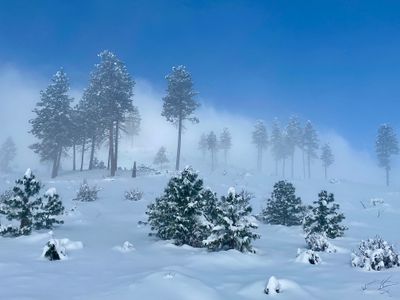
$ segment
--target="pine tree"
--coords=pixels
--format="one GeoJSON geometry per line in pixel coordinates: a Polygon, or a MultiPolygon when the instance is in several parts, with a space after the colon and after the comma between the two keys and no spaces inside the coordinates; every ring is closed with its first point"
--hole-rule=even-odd
{"type": "Polygon", "coordinates": [[[384,124],[379,127],[375,146],[378,159],[379,166],[385,169],[386,173],[386,185],[389,186],[389,173],[391,169],[391,156],[399,154],[399,149],[397,137],[395,132],[392,127],[386,124],[384,124]]]}
{"type": "Polygon", "coordinates": [[[286,130],[283,130],[281,133],[280,148],[280,154],[278,155],[282,161],[282,177],[285,178],[286,164],[286,160],[291,154],[294,150],[289,137],[286,130]]]}
{"type": "Polygon", "coordinates": [[[223,150],[224,156],[224,161],[225,167],[227,164],[227,160],[228,152],[231,148],[232,144],[232,138],[230,132],[228,128],[224,128],[223,131],[220,136],[219,143],[219,148],[223,150]]]}
{"type": "Polygon", "coordinates": [[[17,152],[16,146],[12,138],[10,137],[9,136],[1,146],[0,149],[0,170],[6,172],[11,170],[10,165],[11,162],[15,159],[16,155],[16,150],[17,152]]]}
{"type": "Polygon", "coordinates": [[[289,122],[286,128],[288,153],[291,158],[291,177],[294,178],[294,159],[296,146],[301,147],[302,134],[302,130],[300,122],[297,117],[294,116],[290,117],[289,122]]]}
{"type": "Polygon", "coordinates": [[[44,195],[44,200],[39,195],[42,186],[30,169],[28,169],[22,179],[16,180],[16,185],[13,189],[11,197],[7,197],[2,204],[0,213],[5,215],[9,221],[19,221],[19,227],[8,226],[2,228],[0,234],[5,235],[17,236],[20,235],[29,235],[33,229],[52,228],[54,224],[60,224],[63,222],[57,217],[63,213],[64,209],[58,195],[55,191],[55,189],[50,189],[49,192],[44,195]]]}
{"type": "Polygon", "coordinates": [[[304,231],[308,234],[317,233],[326,234],[326,236],[333,239],[337,237],[343,236],[345,230],[348,228],[340,224],[345,218],[343,214],[338,212],[340,207],[338,203],[334,203],[334,196],[332,193],[328,194],[327,191],[321,191],[318,196],[319,197],[318,201],[313,202],[315,206],[310,208],[310,213],[306,216],[304,221],[303,226],[304,231]]]}
{"type": "Polygon", "coordinates": [[[207,147],[210,152],[211,156],[211,170],[213,171],[215,168],[216,153],[218,148],[218,143],[216,134],[212,131],[208,134],[207,139],[207,147]]]}
{"type": "Polygon", "coordinates": [[[72,98],[68,97],[69,85],[66,73],[61,69],[52,77],[52,82],[45,91],[41,91],[41,99],[34,110],[37,117],[29,121],[32,125],[31,132],[40,141],[31,146],[35,153],[39,154],[42,161],[47,161],[49,160],[53,162],[52,174],[52,178],[56,177],[60,166],[60,162],[63,151],[71,145],[70,131],[71,125],[71,106],[72,98]]]}
{"type": "Polygon", "coordinates": [[[126,115],[134,110],[132,102],[134,82],[129,73],[124,63],[118,59],[116,55],[109,51],[104,51],[99,54],[100,59],[100,63],[96,65],[94,70],[91,75],[90,88],[91,95],[99,105],[100,121],[105,126],[108,137],[110,171],[110,175],[114,177],[118,166],[118,159],[120,130],[125,121],[126,115]]]}
{"type": "Polygon", "coordinates": [[[35,220],[34,226],[36,230],[43,229],[49,229],[53,228],[54,224],[62,224],[65,222],[59,218],[63,214],[65,210],[59,195],[55,188],[50,188],[43,196],[39,211],[36,213],[34,218],[35,220]]]}
{"type": "Polygon", "coordinates": [[[277,120],[275,119],[272,125],[271,141],[272,153],[273,156],[275,161],[275,174],[277,177],[278,173],[278,163],[279,161],[282,157],[282,152],[283,154],[282,148],[283,144],[282,131],[279,125],[277,120]]]}
{"type": "Polygon", "coordinates": [[[164,164],[169,162],[169,161],[166,155],[166,148],[161,146],[157,153],[154,159],[154,161],[153,163],[160,166],[161,170],[164,164]]]}
{"type": "Polygon", "coordinates": [[[308,177],[311,178],[311,161],[312,159],[317,157],[317,155],[316,151],[318,148],[318,143],[319,143],[318,139],[317,134],[311,122],[312,121],[307,121],[303,132],[303,144],[307,158],[308,173],[308,177]]]}
{"type": "Polygon", "coordinates": [[[334,156],[330,147],[329,144],[324,144],[322,147],[321,159],[323,164],[325,175],[325,179],[327,179],[327,170],[334,162],[334,156]]]}
{"type": "Polygon", "coordinates": [[[252,245],[252,241],[258,239],[259,235],[253,232],[257,227],[251,215],[252,209],[249,203],[251,196],[244,191],[236,193],[234,189],[230,188],[227,196],[223,196],[216,206],[216,217],[214,221],[214,225],[211,230],[211,235],[203,242],[209,249],[213,251],[235,249],[242,252],[254,252],[252,245]]]}
{"type": "Polygon", "coordinates": [[[151,226],[151,230],[154,231],[156,236],[162,239],[169,240],[173,240],[176,245],[181,245],[186,244],[195,247],[203,247],[202,241],[208,236],[209,232],[208,221],[206,221],[204,211],[207,203],[212,202],[206,197],[213,197],[213,194],[204,189],[202,180],[198,178],[198,174],[193,171],[190,167],[186,167],[179,175],[171,178],[162,196],[156,199],[154,203],[150,204],[146,213],[148,216],[148,221],[151,226]]]}
{"type": "Polygon", "coordinates": [[[263,121],[259,120],[258,120],[254,126],[254,130],[252,134],[252,141],[254,145],[255,143],[257,150],[257,169],[258,171],[262,171],[262,165],[263,151],[267,148],[268,144],[268,137],[267,130],[263,121]]]}
{"type": "Polygon", "coordinates": [[[192,78],[190,74],[184,66],[172,67],[172,73],[166,76],[166,79],[168,83],[167,94],[163,99],[163,109],[161,115],[166,118],[167,121],[177,125],[178,129],[178,141],[176,163],[176,170],[179,170],[180,164],[181,145],[183,122],[187,120],[197,124],[199,120],[193,116],[194,111],[199,107],[199,103],[195,101],[196,92],[194,91],[192,78]]]}
{"type": "Polygon", "coordinates": [[[262,217],[265,222],[270,224],[277,225],[292,226],[297,225],[301,225],[305,208],[302,204],[301,198],[295,195],[295,187],[291,183],[284,181],[280,181],[275,183],[273,193],[272,191],[271,197],[267,200],[267,204],[266,208],[262,212],[262,217]]]}
{"type": "Polygon", "coordinates": [[[132,111],[128,113],[125,119],[124,126],[123,125],[124,130],[129,137],[131,137],[131,144],[133,147],[133,141],[135,136],[139,135],[141,122],[141,117],[138,108],[134,106],[132,111]]]}
{"type": "Polygon", "coordinates": [[[208,147],[207,142],[207,136],[206,134],[202,134],[199,141],[199,148],[202,152],[203,160],[205,157],[206,151],[208,147]]]}

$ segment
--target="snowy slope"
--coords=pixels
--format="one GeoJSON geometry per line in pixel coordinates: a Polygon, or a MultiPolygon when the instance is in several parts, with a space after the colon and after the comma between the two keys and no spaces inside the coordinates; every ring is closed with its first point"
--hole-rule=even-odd
{"type": "MultiPolygon", "coordinates": [[[[349,228],[344,237],[334,240],[334,245],[340,249],[336,254],[321,253],[322,265],[313,265],[296,262],[297,248],[306,248],[301,227],[272,226],[261,224],[258,231],[262,238],[255,242],[257,254],[243,254],[236,251],[210,253],[203,249],[197,249],[186,246],[180,247],[148,236],[149,226],[138,225],[138,221],[146,221],[145,211],[148,204],[161,194],[169,178],[168,174],[143,176],[133,179],[127,174],[121,174],[114,180],[107,178],[105,172],[98,171],[89,173],[64,174],[55,180],[42,180],[46,187],[56,187],[68,209],[75,208],[65,218],[65,224],[54,229],[52,233],[41,231],[26,237],[0,239],[0,299],[14,300],[31,299],[144,299],[199,300],[218,299],[358,299],[400,299],[400,286],[395,285],[383,291],[378,290],[379,282],[390,276],[392,282],[400,282],[400,268],[378,272],[367,272],[350,266],[350,250],[357,248],[359,241],[378,234],[399,247],[398,227],[400,215],[400,190],[342,181],[336,183],[314,180],[294,180],[298,195],[308,204],[315,200],[319,191],[323,188],[333,192],[346,217],[345,223],[349,228]],[[67,249],[68,259],[51,263],[41,258],[43,246],[51,237],[83,242],[83,248],[67,249]],[[99,193],[100,198],[97,202],[79,203],[72,201],[84,177],[92,184],[96,184],[102,189],[99,193]],[[263,293],[265,283],[273,275],[281,282],[282,293],[270,296],[263,293]],[[138,202],[124,201],[124,191],[135,188],[144,192],[144,199],[138,202]],[[131,242],[134,248],[127,251],[120,251],[125,241],[131,242]],[[370,199],[383,199],[384,203],[373,204],[370,199]],[[378,280],[368,286],[364,289],[365,284],[378,280]]],[[[277,178],[247,173],[239,170],[230,170],[225,176],[220,170],[212,174],[208,172],[199,173],[206,183],[220,195],[226,192],[229,187],[245,188],[256,195],[252,202],[255,214],[260,211],[277,178]]],[[[5,175],[0,178],[0,192],[12,186],[13,178],[5,175]]]]}

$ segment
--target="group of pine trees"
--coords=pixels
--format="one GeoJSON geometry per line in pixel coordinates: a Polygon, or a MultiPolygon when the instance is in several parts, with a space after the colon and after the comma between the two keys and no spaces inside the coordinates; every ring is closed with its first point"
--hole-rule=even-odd
{"type": "Polygon", "coordinates": [[[311,178],[311,164],[312,160],[319,157],[321,159],[325,172],[325,178],[327,178],[327,171],[334,161],[334,157],[329,144],[324,144],[321,148],[321,153],[318,157],[319,142],[318,135],[311,122],[307,121],[303,127],[298,118],[293,116],[289,120],[288,124],[282,128],[277,119],[273,122],[271,130],[271,136],[269,137],[265,123],[260,120],[256,122],[252,135],[252,141],[257,150],[257,169],[261,172],[263,163],[263,154],[269,145],[275,164],[275,175],[279,174],[279,164],[281,164],[281,175],[285,178],[286,162],[290,158],[291,177],[294,178],[295,154],[297,148],[302,152],[303,173],[304,179],[306,176],[306,170],[307,168],[308,178],[311,178]]]}
{"type": "Polygon", "coordinates": [[[220,149],[223,153],[224,165],[225,167],[228,163],[228,157],[229,151],[232,146],[232,137],[230,132],[228,128],[224,128],[218,139],[216,134],[212,131],[207,134],[202,134],[199,141],[199,148],[202,153],[204,159],[208,150],[210,154],[211,170],[215,170],[217,163],[218,152],[220,149]]]}

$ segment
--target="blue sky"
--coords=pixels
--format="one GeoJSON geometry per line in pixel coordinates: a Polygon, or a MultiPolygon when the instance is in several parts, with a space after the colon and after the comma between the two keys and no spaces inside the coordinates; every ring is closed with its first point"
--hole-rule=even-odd
{"type": "Polygon", "coordinates": [[[372,149],[376,128],[380,123],[388,122],[399,128],[400,87],[400,1],[272,1],[56,1],[44,1],[0,0],[0,64],[11,64],[48,77],[62,65],[70,75],[73,86],[84,87],[88,73],[97,59],[96,54],[103,49],[111,49],[126,63],[133,76],[147,79],[159,89],[165,89],[164,77],[173,65],[185,64],[191,71],[201,98],[211,103],[218,109],[269,120],[276,116],[284,119],[293,113],[312,120],[324,129],[332,128],[345,137],[358,149],[372,149]]]}

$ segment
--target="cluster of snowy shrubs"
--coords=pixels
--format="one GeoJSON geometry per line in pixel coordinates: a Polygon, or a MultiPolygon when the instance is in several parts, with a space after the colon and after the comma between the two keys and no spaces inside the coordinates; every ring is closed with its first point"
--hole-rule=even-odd
{"type": "Polygon", "coordinates": [[[156,199],[154,203],[150,204],[147,211],[148,220],[154,235],[162,239],[171,240],[177,245],[186,244],[195,247],[206,247],[212,251],[235,249],[244,252],[254,252],[251,242],[260,236],[252,231],[257,228],[255,220],[251,215],[252,209],[249,203],[251,195],[245,191],[237,192],[231,187],[227,195],[218,199],[216,194],[203,186],[203,182],[191,168],[187,167],[178,175],[171,178],[162,196],[156,199]]]}
{"type": "Polygon", "coordinates": [[[12,223],[0,226],[0,235],[7,236],[12,236],[29,235],[33,230],[50,229],[56,224],[61,224],[64,222],[59,218],[64,212],[64,208],[55,188],[51,188],[42,195],[40,193],[42,186],[30,169],[28,169],[23,178],[17,180],[13,189],[2,196],[0,207],[0,214],[5,216],[6,219],[12,223]]]}
{"type": "Polygon", "coordinates": [[[131,189],[133,190],[126,191],[124,195],[125,199],[131,201],[137,201],[141,200],[143,196],[143,192],[137,189],[131,189]]]}
{"type": "Polygon", "coordinates": [[[369,271],[372,270],[378,271],[389,268],[396,267],[400,266],[399,255],[392,245],[391,245],[380,237],[376,236],[375,238],[366,240],[367,241],[361,241],[358,251],[353,252],[351,258],[351,262],[353,267],[359,267],[369,271]]]}

